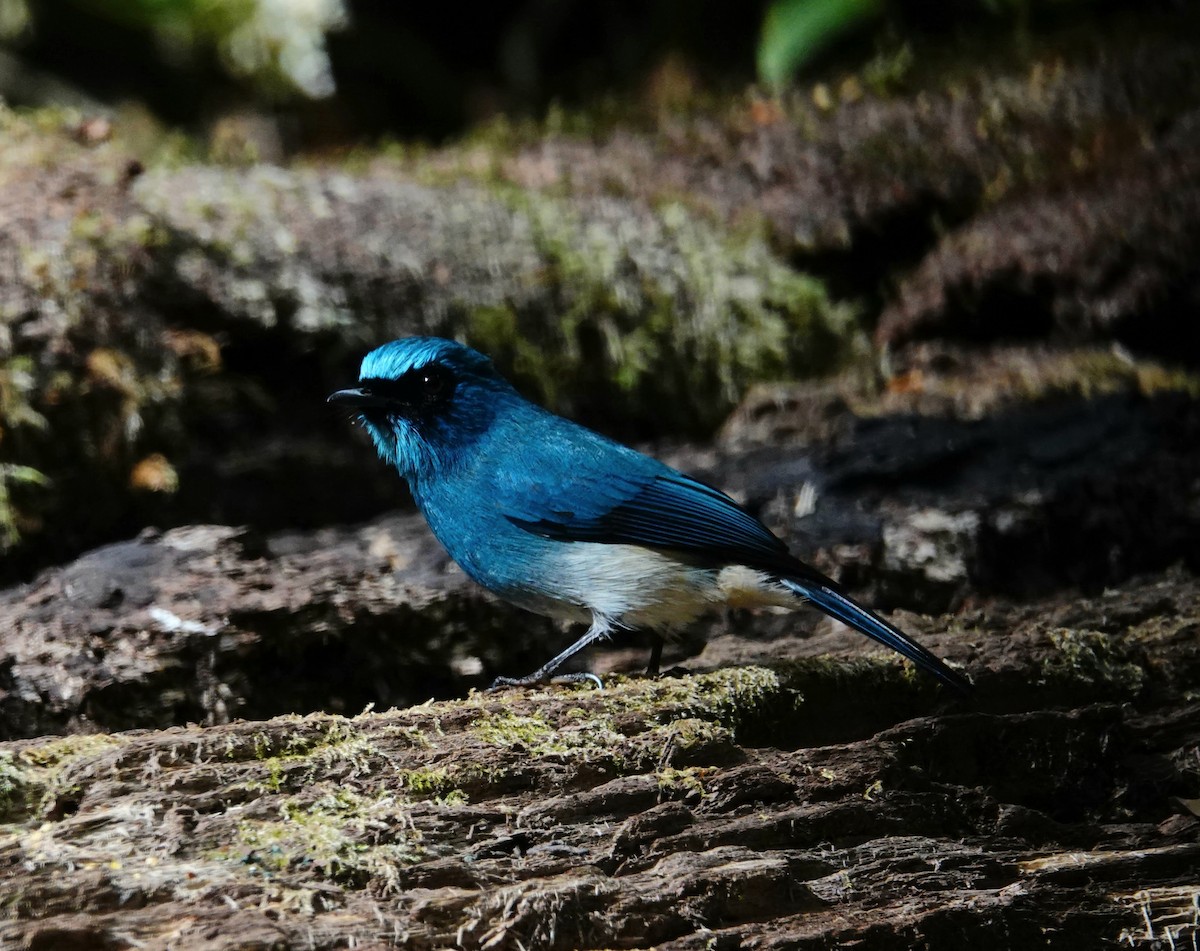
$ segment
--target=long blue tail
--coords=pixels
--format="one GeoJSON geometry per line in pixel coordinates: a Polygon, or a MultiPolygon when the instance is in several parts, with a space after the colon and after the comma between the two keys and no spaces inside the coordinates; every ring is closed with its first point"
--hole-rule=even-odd
{"type": "Polygon", "coordinates": [[[782,583],[832,617],[899,653],[949,685],[964,693],[968,693],[974,688],[971,683],[897,628],[829,584],[781,577],[782,583]]]}

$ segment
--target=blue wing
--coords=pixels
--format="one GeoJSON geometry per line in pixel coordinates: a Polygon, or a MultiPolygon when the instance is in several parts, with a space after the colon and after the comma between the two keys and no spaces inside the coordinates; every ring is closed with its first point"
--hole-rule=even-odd
{"type": "Polygon", "coordinates": [[[480,457],[495,488],[494,502],[509,522],[533,534],[560,541],[583,541],[611,544],[637,544],[686,552],[714,565],[737,563],[772,569],[790,560],[786,547],[764,526],[723,493],[656,460],[552,414],[531,407],[525,410],[537,415],[520,421],[521,430],[538,433],[538,439],[521,447],[519,466],[513,466],[510,440],[499,441],[480,457]]]}
{"type": "Polygon", "coordinates": [[[744,564],[773,571],[781,570],[793,561],[784,543],[721,491],[664,467],[662,471],[636,481],[609,482],[600,493],[585,493],[579,503],[568,509],[559,504],[554,511],[529,512],[520,516],[508,515],[510,521],[528,531],[554,540],[643,545],[685,552],[716,564],[744,564]]]}

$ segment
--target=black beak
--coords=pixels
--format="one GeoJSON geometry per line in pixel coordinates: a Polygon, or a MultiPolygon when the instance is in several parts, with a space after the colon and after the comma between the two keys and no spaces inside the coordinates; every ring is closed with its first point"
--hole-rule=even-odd
{"type": "Polygon", "coordinates": [[[337,391],[328,396],[327,402],[343,404],[349,407],[360,410],[379,409],[388,409],[395,401],[361,388],[350,388],[337,391]]]}

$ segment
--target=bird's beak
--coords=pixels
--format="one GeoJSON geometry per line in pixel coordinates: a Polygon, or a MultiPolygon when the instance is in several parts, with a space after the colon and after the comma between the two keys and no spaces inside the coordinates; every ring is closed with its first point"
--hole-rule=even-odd
{"type": "Polygon", "coordinates": [[[394,401],[360,388],[349,388],[337,391],[328,396],[327,402],[343,404],[349,407],[362,410],[371,409],[381,409],[388,408],[394,401]]]}

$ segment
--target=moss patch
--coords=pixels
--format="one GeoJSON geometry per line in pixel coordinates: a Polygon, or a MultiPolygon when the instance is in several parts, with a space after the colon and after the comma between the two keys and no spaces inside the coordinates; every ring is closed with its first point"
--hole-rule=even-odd
{"type": "Polygon", "coordinates": [[[0,823],[20,823],[36,817],[59,798],[71,798],[79,793],[82,778],[70,776],[70,768],[107,750],[122,746],[124,739],[104,734],[89,734],[66,737],[23,747],[16,751],[0,751],[0,823]]]}
{"type": "Polygon", "coordinates": [[[326,786],[317,797],[287,797],[278,804],[278,819],[240,821],[236,829],[236,844],[214,852],[212,858],[239,861],[272,872],[314,871],[319,877],[359,887],[371,880],[384,892],[398,889],[400,871],[423,856],[420,834],[411,824],[402,799],[382,791],[370,795],[326,786]]]}
{"type": "Polygon", "coordinates": [[[635,205],[606,200],[582,205],[542,194],[507,192],[514,213],[527,220],[533,246],[543,265],[533,276],[554,308],[554,320],[518,304],[481,306],[468,311],[467,338],[507,366],[545,403],[585,417],[604,401],[606,417],[637,416],[653,405],[660,423],[687,432],[711,431],[750,383],[828,371],[867,349],[852,307],[831,301],[822,283],[792,269],[779,259],[757,228],[723,233],[677,203],[668,202],[649,213],[635,205]]]}
{"type": "Polygon", "coordinates": [[[1139,694],[1146,684],[1148,674],[1144,666],[1131,660],[1127,653],[1128,643],[1122,639],[1097,631],[1060,628],[1047,632],[1056,652],[1048,657],[1043,666],[1043,674],[1048,682],[1111,688],[1119,697],[1139,694]]]}

